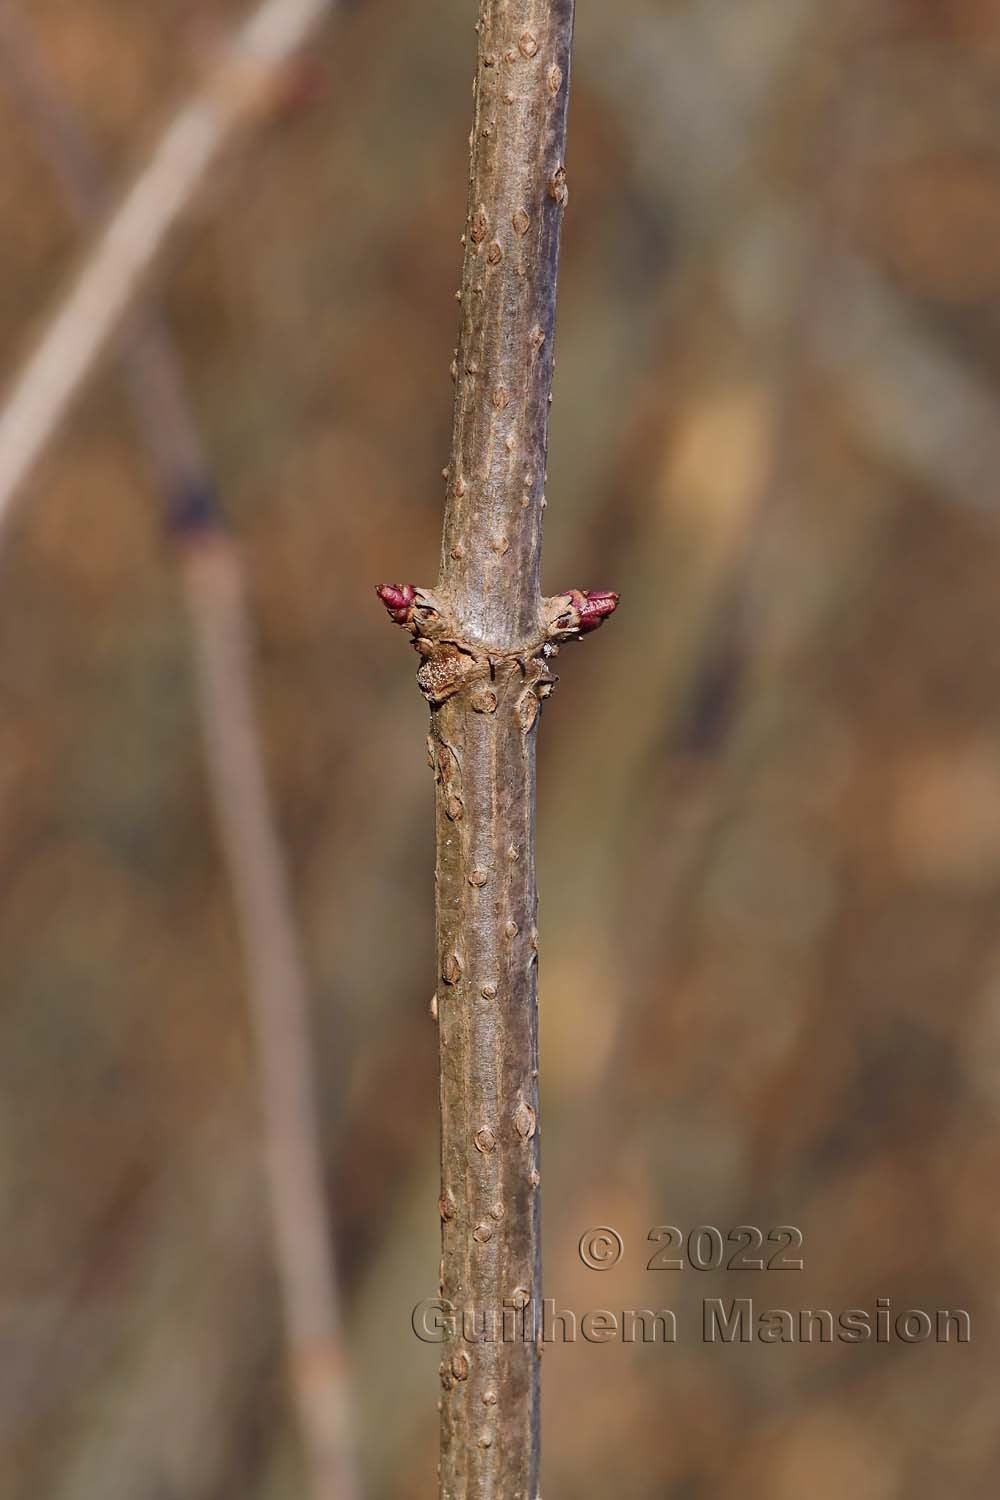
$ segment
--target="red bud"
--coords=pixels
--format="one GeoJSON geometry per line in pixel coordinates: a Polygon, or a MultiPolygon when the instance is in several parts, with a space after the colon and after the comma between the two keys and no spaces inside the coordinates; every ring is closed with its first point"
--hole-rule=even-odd
{"type": "Polygon", "coordinates": [[[393,584],[377,585],[375,590],[394,622],[405,626],[411,622],[413,605],[416,595],[416,587],[410,584],[397,585],[393,584]]]}
{"type": "Polygon", "coordinates": [[[549,642],[578,639],[598,628],[617,608],[620,595],[615,591],[570,589],[546,601],[547,617],[547,634],[549,642]]]}
{"type": "Polygon", "coordinates": [[[616,591],[591,591],[587,590],[579,599],[574,598],[580,617],[580,634],[585,634],[597,629],[607,617],[614,613],[618,605],[620,596],[616,591]]]}

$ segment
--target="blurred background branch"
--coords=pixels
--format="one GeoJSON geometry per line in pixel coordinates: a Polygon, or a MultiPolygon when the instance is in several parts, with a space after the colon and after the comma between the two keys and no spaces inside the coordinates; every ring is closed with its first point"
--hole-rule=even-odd
{"type": "Polygon", "coordinates": [[[166,238],[212,166],[238,130],[266,109],[281,70],[332,8],[336,0],[266,0],[238,30],[213,67],[206,85],[180,109],[91,249],[67,296],[52,316],[37,346],[0,410],[0,538],[17,493],[109,341],[132,306],[166,238]]]}
{"type": "MultiPolygon", "coordinates": [[[[261,1121],[276,1265],[282,1294],[288,1353],[311,1500],[356,1500],[360,1495],[347,1352],[344,1346],[311,1053],[308,982],[288,889],[285,861],[269,793],[253,693],[253,632],[248,613],[242,558],[224,519],[170,334],[156,309],[140,301],[131,313],[121,350],[125,388],[163,500],[165,533],[175,542],[191,626],[203,739],[216,820],[238,920],[260,1080],[261,1121]]],[[[94,227],[106,204],[100,168],[13,0],[0,0],[0,75],[37,139],[82,229],[94,227]]]]}
{"type": "Polygon", "coordinates": [[[251,641],[241,565],[231,541],[219,534],[187,544],[182,568],[192,621],[201,717],[218,824],[239,922],[260,1074],[261,1110],[277,1268],[282,1292],[290,1369],[313,1500],[355,1500],[361,1493],[356,1457],[348,1356],[344,1341],[314,1086],[307,983],[288,893],[285,866],[268,792],[252,693],[251,641]]]}

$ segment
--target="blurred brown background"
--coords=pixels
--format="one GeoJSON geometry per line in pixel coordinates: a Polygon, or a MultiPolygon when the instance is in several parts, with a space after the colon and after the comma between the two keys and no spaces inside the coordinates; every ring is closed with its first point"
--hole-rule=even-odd
{"type": "MultiPolygon", "coordinates": [[[[572,1309],[673,1306],[677,1345],[553,1345],[545,1355],[545,1495],[683,1500],[979,1500],[1000,1484],[995,1402],[1000,1142],[1000,315],[1000,7],[995,0],[622,0],[579,7],[546,543],[545,585],[621,588],[620,616],[583,650],[566,649],[539,743],[546,1293],[572,1309]],[[751,1295],[759,1307],[964,1307],[973,1317],[971,1345],[707,1346],[700,1340],[700,1299],[751,1295]],[[647,1272],[649,1228],[798,1225],[804,1272],[647,1272]],[[621,1266],[602,1275],[579,1263],[579,1234],[605,1223],[625,1237],[621,1266]]],[[[291,1500],[301,1494],[257,1156],[257,1106],[237,944],[206,798],[184,617],[150,479],[110,369],[48,455],[0,564],[0,1490],[10,1500],[291,1500]]],[[[432,793],[415,664],[371,593],[377,579],[434,581],[447,447],[475,18],[470,0],[365,0],[344,10],[309,53],[302,95],[226,164],[176,241],[159,283],[226,505],[250,566],[265,740],[312,978],[327,1157],[371,1497],[420,1500],[434,1493],[436,1354],[409,1331],[412,1305],[437,1290],[436,1040],[432,1023],[432,793]]],[[[24,8],[115,180],[126,180],[239,5],[221,0],[30,0],[24,8]]],[[[48,168],[7,97],[0,96],[0,332],[9,376],[74,262],[78,241],[48,168]]]]}

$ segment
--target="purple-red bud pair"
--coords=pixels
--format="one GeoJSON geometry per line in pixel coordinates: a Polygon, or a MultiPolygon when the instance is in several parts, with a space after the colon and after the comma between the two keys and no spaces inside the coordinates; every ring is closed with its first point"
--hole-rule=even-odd
{"type": "MultiPolygon", "coordinates": [[[[558,598],[568,598],[578,621],[576,628],[581,636],[598,628],[617,608],[620,596],[617,592],[571,589],[558,598]]],[[[394,622],[404,626],[411,623],[417,591],[413,584],[383,584],[376,586],[376,592],[394,622]]]]}

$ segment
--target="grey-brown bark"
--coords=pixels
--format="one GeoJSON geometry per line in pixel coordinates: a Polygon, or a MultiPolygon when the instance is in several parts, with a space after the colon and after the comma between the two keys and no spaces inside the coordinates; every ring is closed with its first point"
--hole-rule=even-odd
{"type": "Polygon", "coordinates": [[[540,602],[540,553],[560,223],[567,196],[564,159],[573,17],[573,0],[485,0],[481,6],[459,343],[456,353],[456,401],[440,578],[464,634],[498,648],[525,648],[537,639],[540,602]]]}
{"type": "Polygon", "coordinates": [[[572,0],[482,0],[459,339],[453,371],[456,391],[440,579],[434,592],[405,585],[378,589],[393,619],[409,628],[423,660],[417,678],[431,705],[430,757],[436,780],[437,1010],[440,1033],[442,1297],[458,1313],[454,1333],[441,1349],[441,1500],[535,1500],[539,1485],[539,1369],[531,1309],[540,1305],[536,884],[534,847],[535,735],[540,705],[555,681],[548,665],[559,640],[582,636],[615,608],[616,596],[575,591],[546,600],[540,594],[540,557],[560,223],[567,196],[564,156],[573,13],[572,0]]]}

